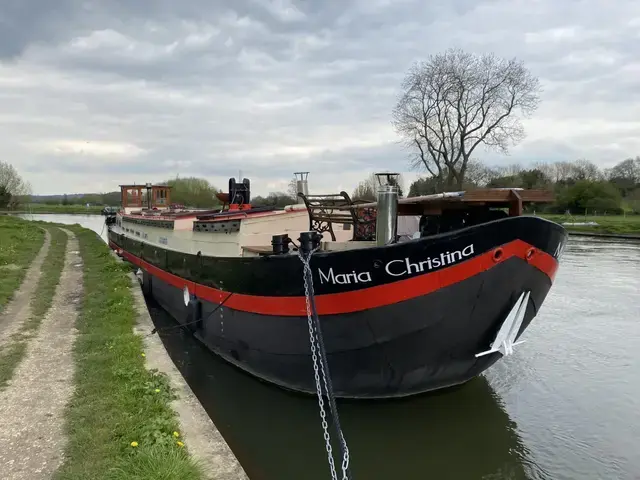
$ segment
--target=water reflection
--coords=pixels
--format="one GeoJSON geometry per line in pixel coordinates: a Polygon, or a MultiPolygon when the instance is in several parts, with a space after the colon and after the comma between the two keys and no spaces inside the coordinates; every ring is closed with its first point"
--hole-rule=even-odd
{"type": "MultiPolygon", "coordinates": [[[[481,377],[461,388],[397,401],[360,402],[344,401],[339,404],[342,425],[350,448],[352,471],[356,479],[520,479],[538,475],[527,462],[527,452],[517,434],[514,422],[509,418],[495,393],[485,378],[481,377]]],[[[252,480],[328,479],[329,473],[316,398],[287,392],[257,380],[233,367],[209,352],[189,335],[174,328],[160,335],[174,361],[235,453],[252,480]]],[[[148,301],[155,324],[161,328],[172,328],[176,324],[153,300],[148,301]]]]}
{"type": "Polygon", "coordinates": [[[594,237],[571,237],[570,241],[567,246],[563,260],[567,260],[579,263],[586,267],[592,266],[584,263],[584,258],[598,257],[598,261],[607,260],[616,260],[638,262],[640,258],[638,255],[640,248],[640,243],[636,240],[613,239],[594,237]],[[571,253],[575,255],[565,255],[571,253]]]}

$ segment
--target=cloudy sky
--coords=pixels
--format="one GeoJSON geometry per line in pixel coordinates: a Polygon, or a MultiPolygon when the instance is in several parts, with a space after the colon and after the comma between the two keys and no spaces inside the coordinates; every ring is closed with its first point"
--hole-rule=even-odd
{"type": "Polygon", "coordinates": [[[371,171],[390,169],[405,172],[409,181],[418,174],[409,171],[407,158],[389,121],[403,75],[413,62],[452,47],[519,58],[540,78],[544,89],[540,110],[526,124],[527,138],[506,157],[480,151],[479,158],[493,164],[586,158],[606,167],[640,152],[640,2],[636,0],[323,0],[4,0],[0,1],[0,159],[12,163],[39,194],[111,190],[121,183],[161,181],[179,174],[203,176],[221,188],[240,168],[258,194],[285,188],[293,171],[309,169],[312,192],[350,190],[371,171]]]}

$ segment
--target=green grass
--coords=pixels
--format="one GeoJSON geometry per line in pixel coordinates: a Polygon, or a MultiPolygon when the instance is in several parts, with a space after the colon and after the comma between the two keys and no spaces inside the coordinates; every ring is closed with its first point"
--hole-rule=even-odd
{"type": "Polygon", "coordinates": [[[179,426],[170,404],[174,396],[165,375],[145,369],[142,338],[132,332],[137,318],[127,266],[117,261],[94,232],[74,226],[72,230],[78,235],[84,266],[84,296],[78,324],[79,335],[74,346],[74,357],[76,365],[75,392],[66,414],[66,433],[69,439],[65,454],[65,462],[54,477],[59,480],[83,479],[136,480],[189,480],[202,478],[202,473],[183,447],[177,443],[181,438],[173,435],[179,426]]]}
{"type": "Polygon", "coordinates": [[[31,315],[16,334],[14,334],[7,345],[0,349],[0,390],[6,387],[8,382],[12,377],[15,370],[24,357],[29,340],[35,336],[44,316],[51,306],[64,265],[65,255],[68,237],[63,231],[56,227],[46,226],[51,236],[51,244],[42,266],[41,274],[34,295],[31,300],[31,315]]]}
{"type": "Polygon", "coordinates": [[[55,227],[49,227],[48,230],[51,236],[51,246],[44,262],[41,274],[36,291],[35,295],[31,303],[31,317],[25,326],[26,331],[31,331],[38,328],[43,317],[50,308],[64,267],[66,250],[68,241],[68,235],[59,228],[55,227]]]}
{"type": "Polygon", "coordinates": [[[566,226],[568,231],[601,233],[612,234],[625,234],[640,235],[640,215],[614,216],[592,216],[576,215],[574,216],[545,214],[540,216],[561,224],[564,222],[596,222],[598,226],[566,226]]]}
{"type": "Polygon", "coordinates": [[[5,345],[0,352],[0,391],[6,387],[8,382],[12,377],[16,368],[24,357],[26,353],[27,341],[15,341],[11,340],[9,344],[5,345]]]}
{"type": "Polygon", "coordinates": [[[16,218],[0,216],[0,312],[2,312],[23,280],[29,266],[39,251],[44,241],[44,232],[35,225],[28,223],[16,218]]]}
{"type": "Polygon", "coordinates": [[[61,214],[100,214],[103,206],[93,206],[87,207],[84,205],[52,205],[41,203],[32,203],[18,206],[12,213],[27,213],[42,214],[46,213],[61,214]]]}

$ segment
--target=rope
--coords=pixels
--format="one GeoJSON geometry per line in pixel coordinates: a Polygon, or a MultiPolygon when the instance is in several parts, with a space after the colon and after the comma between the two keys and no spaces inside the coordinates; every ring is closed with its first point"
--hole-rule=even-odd
{"type": "Polygon", "coordinates": [[[235,292],[230,292],[226,298],[205,318],[169,327],[154,328],[147,336],[150,336],[156,333],[162,333],[167,331],[171,331],[176,329],[180,329],[189,325],[200,322],[204,322],[208,320],[217,310],[221,308],[234,293],[235,292]]]}
{"type": "Polygon", "coordinates": [[[326,355],[326,351],[319,318],[317,314],[313,284],[313,278],[310,266],[311,256],[315,250],[311,250],[306,256],[298,249],[298,255],[302,262],[308,323],[312,357],[319,406],[331,475],[333,480],[337,480],[337,476],[333,456],[330,436],[326,419],[324,408],[323,392],[319,372],[321,373],[324,386],[324,394],[327,398],[337,434],[342,458],[342,480],[348,480],[352,479],[349,468],[349,450],[341,427],[326,355]]]}

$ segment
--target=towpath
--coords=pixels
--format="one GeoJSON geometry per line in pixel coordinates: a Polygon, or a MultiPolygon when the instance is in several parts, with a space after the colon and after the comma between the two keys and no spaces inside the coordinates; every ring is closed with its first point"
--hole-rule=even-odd
{"type": "Polygon", "coordinates": [[[132,291],[138,316],[135,331],[142,336],[146,353],[146,362],[148,367],[166,373],[177,395],[171,406],[176,412],[191,454],[204,468],[204,475],[207,480],[248,480],[248,476],[221,434],[202,406],[182,375],[169,356],[159,336],[149,334],[155,327],[151,318],[138,282],[131,273],[133,287],[132,291]]]}
{"type": "MultiPolygon", "coordinates": [[[[4,480],[28,479],[32,480],[49,479],[62,462],[65,443],[63,428],[63,414],[73,390],[73,379],[74,367],[72,349],[76,334],[75,325],[78,305],[82,298],[82,261],[79,255],[78,242],[73,233],[63,229],[69,237],[62,274],[51,307],[44,318],[37,334],[29,343],[25,357],[18,367],[10,384],[0,395],[0,423],[2,427],[0,455],[0,471],[4,480]]],[[[34,292],[38,274],[47,251],[50,238],[47,234],[44,246],[29,270],[22,287],[15,297],[13,310],[4,312],[12,321],[8,324],[14,328],[20,321],[28,318],[30,293],[34,292]]]]}
{"type": "Polygon", "coordinates": [[[0,390],[0,479],[5,480],[49,480],[53,478],[141,478],[247,480],[246,474],[169,357],[160,339],[148,334],[153,326],[138,284],[130,291],[122,288],[126,275],[111,255],[100,254],[104,245],[84,229],[47,231],[43,247],[29,268],[22,285],[0,318],[0,353],[18,341],[25,346],[12,368],[12,374],[0,390]],[[42,289],[38,284],[50,278],[56,290],[49,289],[50,307],[42,317],[36,312],[42,289]],[[179,398],[159,400],[165,388],[162,377],[145,367],[167,373],[170,390],[179,398]],[[173,424],[175,412],[177,432],[165,431],[166,421],[173,424]],[[85,318],[97,319],[98,323],[78,323],[80,313],[85,318]],[[69,238],[61,261],[64,244],[60,244],[60,236],[69,238]],[[99,305],[86,302],[96,296],[103,300],[99,305]],[[57,259],[57,274],[52,274],[52,259],[57,259]],[[161,443],[151,443],[159,435],[164,435],[161,443]],[[107,390],[99,389],[103,382],[110,386],[107,390]],[[119,336],[119,343],[113,344],[113,335],[119,336]],[[28,325],[29,335],[12,335],[24,333],[28,325]],[[189,454],[181,449],[186,444],[189,454]],[[144,333],[142,340],[135,333],[144,333]],[[114,431],[123,438],[114,438],[114,431]],[[40,321],[33,322],[36,313],[40,321]],[[147,353],[140,353],[141,346],[147,353]]]}
{"type": "Polygon", "coordinates": [[[42,267],[50,247],[51,241],[51,236],[47,230],[45,230],[45,240],[39,252],[28,269],[21,286],[15,293],[12,299],[6,307],[0,314],[0,348],[6,345],[14,334],[19,331],[21,327],[31,316],[31,300],[36,290],[41,273],[42,267]]]}

